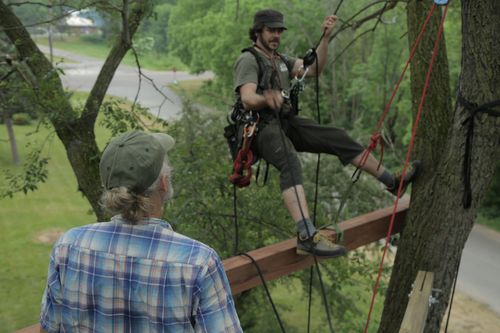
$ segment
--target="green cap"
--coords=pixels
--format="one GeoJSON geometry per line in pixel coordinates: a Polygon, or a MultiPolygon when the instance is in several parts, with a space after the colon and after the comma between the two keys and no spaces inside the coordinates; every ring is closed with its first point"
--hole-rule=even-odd
{"type": "Polygon", "coordinates": [[[161,133],[147,133],[135,130],[124,134],[113,139],[104,150],[100,163],[100,170],[101,182],[106,190],[122,186],[126,187],[133,192],[137,194],[141,194],[152,185],[159,175],[161,170],[167,153],[174,145],[175,141],[171,136],[161,133]]]}
{"type": "Polygon", "coordinates": [[[261,24],[269,28],[278,28],[287,29],[284,24],[283,14],[278,11],[271,9],[265,9],[259,11],[255,13],[254,20],[254,27],[261,24]]]}

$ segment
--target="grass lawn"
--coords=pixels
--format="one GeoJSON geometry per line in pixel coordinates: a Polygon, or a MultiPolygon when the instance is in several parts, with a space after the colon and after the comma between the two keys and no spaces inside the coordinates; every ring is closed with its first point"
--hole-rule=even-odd
{"type": "MultiPolygon", "coordinates": [[[[38,190],[27,195],[17,194],[12,198],[5,198],[0,201],[0,224],[2,231],[0,238],[0,246],[2,253],[0,260],[0,332],[8,332],[31,325],[37,322],[41,298],[46,278],[47,265],[52,244],[45,244],[36,239],[40,234],[48,231],[59,230],[66,230],[72,227],[93,222],[95,217],[89,213],[91,207],[77,190],[77,183],[66,157],[65,151],[58,137],[54,137],[48,144],[47,150],[50,156],[48,167],[49,176],[46,183],[41,184],[38,190]]],[[[49,133],[49,129],[41,129],[38,134],[27,135],[35,130],[35,125],[29,126],[15,126],[15,133],[21,157],[26,155],[26,143],[31,142],[42,142],[49,133]]],[[[8,144],[1,144],[0,149],[0,165],[3,167],[11,165],[11,157],[8,144]]],[[[104,144],[109,135],[101,128],[97,133],[100,143],[104,144]]],[[[1,132],[1,140],[7,140],[6,132],[1,132]]]]}
{"type": "Polygon", "coordinates": [[[500,217],[494,218],[488,217],[481,214],[479,214],[476,220],[477,223],[481,224],[497,231],[498,232],[500,232],[500,217]]]}
{"type": "MultiPolygon", "coordinates": [[[[108,56],[111,46],[104,42],[96,43],[87,41],[81,38],[75,37],[64,37],[62,40],[57,38],[53,40],[53,47],[59,49],[76,52],[81,55],[104,59],[108,56]]],[[[164,54],[158,54],[152,51],[138,55],[142,68],[153,70],[171,70],[174,66],[178,70],[187,70],[187,67],[181,62],[179,58],[164,54]]],[[[129,52],[122,61],[122,63],[130,66],[136,66],[135,59],[131,52],[129,52]]],[[[48,42],[46,38],[40,38],[35,40],[37,44],[48,45],[48,42]]]]}
{"type": "MultiPolygon", "coordinates": [[[[285,326],[293,328],[293,332],[307,332],[308,300],[309,294],[303,290],[298,279],[291,278],[287,283],[277,284],[275,288],[271,291],[273,300],[277,305],[280,317],[285,326]]],[[[313,293],[311,313],[311,323],[310,331],[317,333],[326,333],[330,332],[328,322],[322,297],[319,293],[313,293]]],[[[369,308],[371,297],[371,292],[361,292],[361,294],[359,289],[353,290],[352,286],[347,288],[343,288],[342,292],[347,295],[361,295],[356,301],[356,305],[362,310],[361,314],[355,318],[350,318],[350,323],[355,323],[360,327],[355,332],[362,332],[364,327],[369,308]]],[[[377,332],[383,307],[384,298],[377,294],[371,318],[368,332],[373,333],[377,332]]],[[[331,318],[333,328],[337,333],[345,331],[338,328],[340,324],[335,314],[343,310],[334,307],[330,298],[329,306],[333,314],[331,318]]],[[[369,285],[375,281],[369,277],[357,277],[358,283],[369,285]]],[[[268,311],[272,311],[271,304],[268,311]]],[[[324,280],[325,286],[329,284],[324,280]]]]}

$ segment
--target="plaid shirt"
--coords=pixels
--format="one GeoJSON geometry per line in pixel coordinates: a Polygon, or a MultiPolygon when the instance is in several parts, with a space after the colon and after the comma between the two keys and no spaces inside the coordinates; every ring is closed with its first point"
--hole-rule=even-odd
{"type": "Polygon", "coordinates": [[[54,246],[51,254],[47,285],[42,301],[41,326],[49,332],[242,332],[226,276],[220,259],[215,251],[202,243],[174,232],[167,222],[157,219],[146,219],[142,225],[128,225],[119,217],[105,223],[98,223],[72,229],[64,234],[54,246]]]}

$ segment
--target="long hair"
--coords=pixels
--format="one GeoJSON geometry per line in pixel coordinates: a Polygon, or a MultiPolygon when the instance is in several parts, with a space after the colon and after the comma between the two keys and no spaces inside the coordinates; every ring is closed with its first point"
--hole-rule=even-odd
{"type": "Polygon", "coordinates": [[[100,205],[112,215],[116,215],[120,214],[123,218],[132,224],[134,224],[148,216],[152,207],[151,196],[158,191],[160,182],[163,177],[168,178],[168,188],[165,198],[165,202],[172,198],[173,192],[171,181],[171,168],[167,160],[165,160],[159,175],[153,184],[141,194],[135,194],[125,187],[122,186],[107,190],[101,195],[100,205]]]}
{"type": "Polygon", "coordinates": [[[262,23],[258,23],[249,29],[249,38],[255,43],[257,40],[257,34],[261,34],[264,27],[264,24],[262,23]]]}

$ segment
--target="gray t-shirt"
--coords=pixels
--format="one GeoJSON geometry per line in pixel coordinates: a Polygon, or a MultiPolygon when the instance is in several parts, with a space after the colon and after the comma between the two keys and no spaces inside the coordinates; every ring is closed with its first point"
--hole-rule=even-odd
{"type": "MultiPolygon", "coordinates": [[[[247,83],[254,83],[259,86],[258,78],[259,68],[257,61],[254,55],[248,51],[241,54],[235,63],[234,68],[234,89],[236,94],[239,95],[239,87],[247,83]]],[[[266,84],[270,84],[271,89],[285,90],[289,91],[290,85],[290,75],[286,64],[280,56],[276,55],[274,60],[275,66],[273,63],[270,59],[263,55],[260,56],[263,62],[262,74],[263,79],[271,77],[271,82],[266,84]],[[280,75],[264,75],[266,70],[271,71],[273,70],[274,66],[276,67],[276,72],[280,75]]],[[[287,58],[291,69],[295,63],[296,58],[287,58]]],[[[258,88],[257,93],[261,93],[258,88]]]]}

